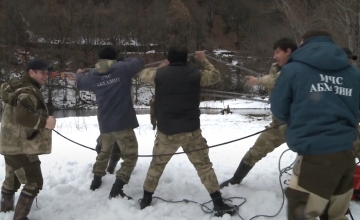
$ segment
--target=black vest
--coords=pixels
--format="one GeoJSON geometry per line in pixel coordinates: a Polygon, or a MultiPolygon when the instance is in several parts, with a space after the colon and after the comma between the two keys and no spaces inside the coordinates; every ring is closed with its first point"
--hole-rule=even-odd
{"type": "Polygon", "coordinates": [[[166,135],[170,135],[188,132],[192,132],[200,128],[200,112],[199,108],[200,100],[200,71],[194,68],[184,65],[173,65],[175,64],[160,68],[156,71],[155,82],[155,115],[157,122],[158,130],[166,135]]]}

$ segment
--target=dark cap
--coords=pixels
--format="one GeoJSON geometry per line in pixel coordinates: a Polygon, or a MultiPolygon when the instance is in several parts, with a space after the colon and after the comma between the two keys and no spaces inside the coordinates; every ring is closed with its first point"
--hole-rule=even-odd
{"type": "Polygon", "coordinates": [[[46,64],[43,60],[35,58],[28,62],[26,70],[28,72],[30,69],[35,70],[52,70],[53,68],[53,67],[46,64]]]}
{"type": "Polygon", "coordinates": [[[115,47],[108,46],[106,47],[105,47],[100,50],[99,49],[98,55],[99,59],[116,60],[117,60],[117,54],[115,49],[113,48],[115,47]]]}
{"type": "Polygon", "coordinates": [[[348,48],[342,48],[345,52],[347,54],[348,58],[354,60],[354,61],[357,60],[357,56],[351,52],[352,51],[348,48]]]}

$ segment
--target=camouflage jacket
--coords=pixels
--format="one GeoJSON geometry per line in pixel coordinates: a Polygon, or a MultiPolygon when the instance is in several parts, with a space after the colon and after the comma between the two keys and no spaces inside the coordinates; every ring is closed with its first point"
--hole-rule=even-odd
{"type": "Polygon", "coordinates": [[[269,74],[264,76],[260,78],[258,78],[257,83],[259,85],[261,85],[264,86],[268,91],[270,95],[275,86],[276,81],[280,74],[280,68],[277,63],[273,63],[270,69],[269,74]]]}
{"type": "MultiPolygon", "coordinates": [[[[200,86],[204,87],[207,86],[212,85],[220,81],[221,78],[220,73],[206,58],[205,60],[201,62],[203,69],[204,70],[200,70],[201,77],[200,82],[200,86]]],[[[142,82],[145,83],[152,85],[155,85],[155,79],[157,68],[158,67],[155,67],[151,68],[147,68],[143,70],[139,73],[139,77],[142,82]]]]}
{"type": "Polygon", "coordinates": [[[12,78],[9,82],[1,84],[0,93],[2,100],[3,110],[1,123],[0,146],[0,154],[7,155],[15,155],[19,154],[34,155],[47,154],[51,153],[52,142],[52,130],[45,129],[46,121],[49,115],[43,96],[40,90],[40,85],[27,74],[26,74],[21,78],[12,78]]]}

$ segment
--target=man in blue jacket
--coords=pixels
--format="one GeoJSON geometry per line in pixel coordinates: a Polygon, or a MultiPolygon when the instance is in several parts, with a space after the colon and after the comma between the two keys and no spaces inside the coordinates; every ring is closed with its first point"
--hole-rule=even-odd
{"type": "Polygon", "coordinates": [[[290,149],[299,154],[292,175],[289,186],[286,190],[286,196],[288,200],[288,220],[315,219],[322,213],[329,202],[329,209],[328,214],[330,219],[346,219],[345,214],[348,208],[353,189],[353,175],[355,168],[355,158],[353,150],[353,144],[357,136],[358,117],[360,98],[360,73],[356,68],[349,64],[347,55],[340,47],[335,44],[328,32],[322,31],[308,31],[302,38],[302,45],[290,57],[289,61],[282,69],[270,99],[272,113],[278,119],[287,123],[286,141],[290,149]]]}
{"type": "Polygon", "coordinates": [[[101,136],[102,149],[96,158],[96,161],[93,167],[94,178],[90,187],[93,191],[101,186],[101,178],[106,174],[105,170],[108,164],[109,158],[115,140],[120,148],[122,155],[127,155],[127,157],[123,157],[123,161],[120,168],[116,173],[116,180],[110,192],[110,199],[119,195],[123,197],[126,196],[123,191],[123,186],[128,183],[132,172],[137,162],[138,146],[137,140],[133,129],[139,126],[133,105],[131,95],[132,77],[144,68],[144,61],[140,58],[131,58],[117,62],[117,55],[114,47],[105,47],[98,52],[99,60],[93,69],[86,75],[81,69],[77,71],[76,77],[78,90],[91,91],[96,95],[98,107],[97,114],[101,136]]]}

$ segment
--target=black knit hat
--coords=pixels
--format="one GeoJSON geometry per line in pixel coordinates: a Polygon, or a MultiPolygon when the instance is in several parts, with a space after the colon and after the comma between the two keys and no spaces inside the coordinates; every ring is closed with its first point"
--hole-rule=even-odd
{"type": "Polygon", "coordinates": [[[117,54],[114,48],[109,46],[107,47],[105,47],[101,49],[98,53],[98,55],[99,59],[116,60],[117,58],[117,54]]]}
{"type": "Polygon", "coordinates": [[[170,63],[187,63],[188,49],[185,47],[179,47],[175,46],[170,48],[167,55],[167,59],[169,62],[170,63]]]}
{"type": "Polygon", "coordinates": [[[46,62],[40,59],[36,58],[35,58],[31,60],[30,60],[27,65],[26,69],[27,73],[30,69],[33,70],[52,70],[53,68],[53,67],[46,64],[46,62]]]}

